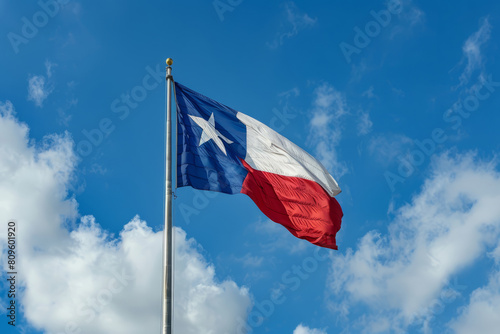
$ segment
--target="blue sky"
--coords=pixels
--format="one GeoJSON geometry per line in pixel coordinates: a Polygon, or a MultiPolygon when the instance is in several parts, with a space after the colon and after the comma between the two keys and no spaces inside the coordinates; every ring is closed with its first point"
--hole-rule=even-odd
{"type": "Polygon", "coordinates": [[[321,160],[344,191],[336,197],[344,210],[343,226],[337,237],[338,251],[324,250],[295,238],[282,227],[269,221],[248,197],[200,192],[187,188],[177,189],[174,207],[176,247],[175,324],[178,333],[280,333],[301,334],[366,333],[492,333],[500,326],[500,176],[498,135],[500,96],[500,65],[495,56],[499,53],[500,4],[491,0],[442,2],[409,0],[377,1],[149,1],[145,3],[112,0],[90,3],[69,0],[22,3],[0,0],[1,29],[0,128],[0,199],[2,266],[6,270],[6,223],[14,218],[18,225],[18,310],[15,329],[7,324],[5,307],[9,301],[4,271],[0,289],[1,333],[135,333],[160,331],[161,249],[163,227],[165,58],[172,57],[174,80],[267,124],[321,160]]]}

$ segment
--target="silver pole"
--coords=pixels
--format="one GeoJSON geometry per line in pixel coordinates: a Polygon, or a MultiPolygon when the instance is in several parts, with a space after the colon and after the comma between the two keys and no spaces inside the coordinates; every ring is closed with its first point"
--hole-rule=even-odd
{"type": "Polygon", "coordinates": [[[163,291],[162,314],[162,334],[172,334],[172,306],[173,302],[172,293],[173,288],[172,285],[173,281],[172,276],[172,260],[173,256],[172,247],[172,165],[172,144],[171,121],[171,94],[172,78],[171,71],[172,59],[168,58],[166,62],[168,66],[166,68],[167,103],[166,110],[167,113],[166,118],[166,184],[165,207],[164,237],[163,246],[163,270],[163,291]]]}

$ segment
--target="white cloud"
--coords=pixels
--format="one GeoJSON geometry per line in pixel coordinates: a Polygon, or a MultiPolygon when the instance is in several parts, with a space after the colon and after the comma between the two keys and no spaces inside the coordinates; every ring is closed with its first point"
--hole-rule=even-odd
{"type": "Polygon", "coordinates": [[[500,270],[491,276],[488,285],[472,292],[469,305],[463,309],[458,319],[451,322],[450,326],[456,334],[473,334],[477,333],[486,334],[497,334],[500,327],[500,270]]]}
{"type": "Polygon", "coordinates": [[[46,81],[44,76],[36,76],[36,75],[29,78],[28,83],[28,100],[34,101],[35,105],[41,108],[45,99],[49,96],[53,89],[47,86],[46,81]]]}
{"type": "Polygon", "coordinates": [[[500,264],[500,242],[493,252],[491,252],[490,256],[494,259],[497,264],[500,264]]]}
{"type": "Polygon", "coordinates": [[[309,139],[311,143],[315,145],[315,155],[337,180],[348,172],[346,165],[338,160],[337,146],[343,134],[340,125],[340,118],[347,113],[347,107],[344,95],[333,87],[327,84],[323,84],[314,91],[315,96],[311,112],[312,116],[310,124],[310,134],[309,139]]]}
{"type": "Polygon", "coordinates": [[[387,236],[372,230],[364,236],[355,250],[349,249],[345,255],[333,258],[330,286],[338,308],[344,316],[348,317],[349,309],[355,305],[366,305],[369,311],[361,324],[368,333],[375,333],[377,327],[387,331],[381,324],[389,324],[393,331],[404,331],[410,325],[421,325],[424,330],[428,327],[433,318],[434,307],[441,302],[439,298],[444,294],[456,298],[459,289],[448,286],[452,278],[483,255],[495,244],[500,232],[500,176],[497,170],[497,162],[480,161],[472,154],[454,157],[444,155],[434,160],[432,176],[426,181],[420,193],[414,196],[411,203],[404,206],[397,211],[394,220],[389,224],[387,236]]]}
{"type": "Polygon", "coordinates": [[[490,39],[491,31],[491,26],[488,19],[486,18],[481,20],[481,25],[478,31],[471,35],[465,42],[462,48],[463,54],[465,58],[467,63],[465,68],[463,72],[460,77],[460,85],[464,85],[468,83],[470,79],[472,74],[483,66],[483,57],[481,53],[481,49],[482,45],[486,43],[490,39]]]}
{"type": "Polygon", "coordinates": [[[316,18],[311,18],[308,14],[300,12],[295,3],[294,2],[290,2],[285,4],[286,27],[283,27],[282,31],[278,32],[276,37],[274,41],[267,44],[271,48],[276,48],[282,45],[286,39],[289,39],[297,35],[300,31],[310,27],[314,26],[317,20],[316,18]]]}
{"type": "Polygon", "coordinates": [[[312,329],[308,327],[301,324],[299,324],[295,330],[294,329],[293,334],[327,334],[326,331],[321,330],[317,329],[312,329]]]}
{"type": "MultiPolygon", "coordinates": [[[[472,334],[476,333],[495,334],[500,326],[500,296],[500,269],[491,274],[487,285],[477,289],[471,293],[469,304],[461,310],[460,315],[449,324],[456,334],[472,334]]],[[[491,254],[497,265],[500,264],[500,242],[497,248],[491,254]]]]}
{"type": "MultiPolygon", "coordinates": [[[[16,219],[19,227],[18,241],[19,253],[23,255],[17,269],[22,275],[18,286],[24,288],[21,298],[24,309],[24,317],[30,325],[49,334],[80,329],[82,333],[137,333],[158,331],[160,326],[162,265],[162,231],[155,232],[138,217],[134,217],[116,237],[100,227],[92,216],[78,217],[78,203],[67,193],[77,164],[72,141],[68,134],[46,136],[42,144],[34,145],[28,136],[29,128],[15,119],[12,104],[8,102],[0,105],[0,221],[16,219]]],[[[179,333],[235,333],[240,324],[239,319],[246,319],[251,302],[248,290],[238,286],[232,280],[220,281],[216,278],[214,266],[207,262],[199,252],[200,246],[181,229],[176,227],[175,232],[175,328],[179,333]]],[[[1,265],[5,269],[6,238],[4,233],[0,238],[2,252],[1,265]]]]}
{"type": "Polygon", "coordinates": [[[48,84],[47,80],[51,78],[53,74],[53,68],[57,66],[57,64],[53,63],[48,60],[46,60],[44,65],[46,70],[46,77],[42,75],[37,75],[31,76],[28,80],[28,99],[34,102],[37,107],[43,107],[43,103],[53,91],[53,87],[48,84]]]}

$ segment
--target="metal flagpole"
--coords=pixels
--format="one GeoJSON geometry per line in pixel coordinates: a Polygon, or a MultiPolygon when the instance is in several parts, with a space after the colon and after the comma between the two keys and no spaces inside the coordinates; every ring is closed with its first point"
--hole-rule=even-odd
{"type": "Polygon", "coordinates": [[[167,91],[166,95],[167,99],[166,112],[166,184],[165,207],[164,237],[163,248],[164,253],[163,256],[163,286],[162,309],[162,334],[172,334],[172,306],[173,302],[172,293],[173,288],[172,263],[173,254],[172,251],[172,168],[172,146],[171,119],[171,94],[173,78],[171,74],[173,60],[169,57],[166,61],[167,65],[166,70],[166,87],[167,91]]]}

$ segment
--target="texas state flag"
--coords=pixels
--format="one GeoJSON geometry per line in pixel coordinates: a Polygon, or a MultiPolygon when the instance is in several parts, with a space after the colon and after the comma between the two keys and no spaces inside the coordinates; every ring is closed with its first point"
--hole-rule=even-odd
{"type": "Polygon", "coordinates": [[[178,83],[175,83],[178,122],[177,187],[190,186],[197,189],[215,191],[231,194],[242,193],[247,194],[267,217],[285,227],[295,236],[322,247],[337,249],[335,236],[341,226],[342,210],[334,196],[341,192],[337,183],[320,162],[292,142],[262,123],[246,115],[198,93],[178,83]]]}

